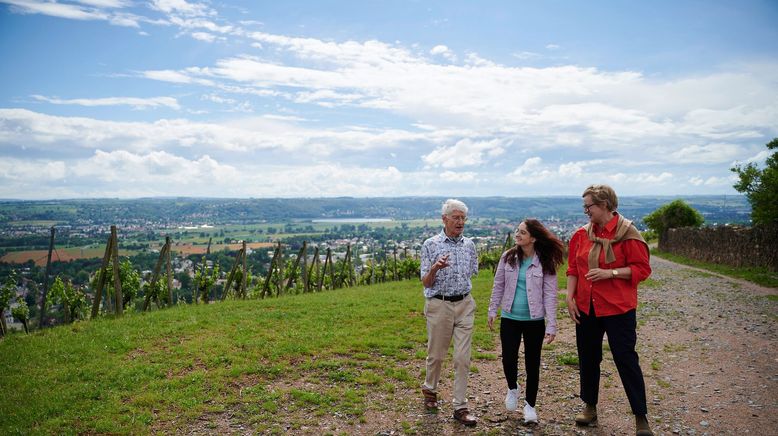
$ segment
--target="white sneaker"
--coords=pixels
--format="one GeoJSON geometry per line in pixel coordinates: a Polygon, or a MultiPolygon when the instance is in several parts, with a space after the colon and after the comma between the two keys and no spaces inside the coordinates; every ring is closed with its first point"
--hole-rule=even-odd
{"type": "Polygon", "coordinates": [[[508,411],[516,411],[518,408],[518,399],[520,395],[520,387],[517,387],[517,389],[512,389],[508,390],[505,400],[505,406],[508,411]]]}
{"type": "Polygon", "coordinates": [[[537,423],[538,419],[537,414],[535,408],[531,406],[527,403],[525,401],[525,405],[523,410],[524,418],[524,422],[525,424],[530,423],[537,423]]]}

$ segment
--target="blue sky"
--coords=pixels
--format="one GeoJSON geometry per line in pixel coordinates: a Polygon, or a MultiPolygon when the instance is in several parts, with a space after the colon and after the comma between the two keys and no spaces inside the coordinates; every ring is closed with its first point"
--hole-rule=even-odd
{"type": "Polygon", "coordinates": [[[220,197],[293,197],[437,195],[446,196],[522,196],[577,195],[590,183],[609,183],[622,195],[734,194],[731,165],[765,161],[766,143],[778,135],[778,1],[378,1],[0,0],[0,198],[38,199],[95,197],[197,196],[220,197]]]}

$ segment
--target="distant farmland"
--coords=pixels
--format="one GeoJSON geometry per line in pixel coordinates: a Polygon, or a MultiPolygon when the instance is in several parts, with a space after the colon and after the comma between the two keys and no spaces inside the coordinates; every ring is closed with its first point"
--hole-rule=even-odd
{"type": "MultiPolygon", "coordinates": [[[[52,261],[60,261],[65,262],[77,259],[99,258],[103,256],[105,251],[104,247],[100,248],[57,248],[52,254],[52,261]]],[[[48,250],[25,250],[10,252],[0,258],[1,262],[23,264],[30,260],[34,261],[37,266],[46,266],[48,250]]],[[[120,254],[125,256],[134,254],[138,251],[132,250],[120,250],[120,254]]]]}
{"type": "MultiPolygon", "coordinates": [[[[57,248],[52,254],[52,261],[60,261],[65,262],[78,259],[100,258],[104,255],[105,247],[100,247],[96,248],[57,248]]],[[[0,262],[22,264],[32,259],[37,266],[46,266],[47,256],[48,250],[25,250],[10,252],[0,257],[0,262]]],[[[194,254],[205,254],[207,245],[196,245],[185,243],[173,244],[173,251],[183,256],[188,256],[194,254]]],[[[212,244],[211,251],[215,252],[227,249],[231,251],[239,250],[243,244],[235,244],[212,244]]],[[[246,244],[253,250],[272,247],[276,244],[268,242],[255,242],[246,244]]],[[[138,253],[138,250],[120,250],[120,256],[130,256],[138,253]]],[[[155,248],[158,250],[161,246],[155,248]]]]}
{"type": "MultiPolygon", "coordinates": [[[[180,244],[173,243],[172,251],[184,256],[195,254],[205,254],[207,246],[201,244],[195,245],[188,243],[178,243],[180,244]]],[[[224,250],[235,251],[242,248],[242,243],[236,243],[232,244],[211,244],[211,252],[216,252],[224,250]]],[[[268,248],[273,247],[276,243],[266,242],[253,242],[251,243],[246,243],[247,247],[254,250],[262,248],[268,248]]],[[[155,248],[159,251],[161,245],[155,248]]]]}

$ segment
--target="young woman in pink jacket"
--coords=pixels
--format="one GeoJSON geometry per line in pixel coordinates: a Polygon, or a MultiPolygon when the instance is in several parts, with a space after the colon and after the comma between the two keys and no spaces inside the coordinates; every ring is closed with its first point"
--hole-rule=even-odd
{"type": "Polygon", "coordinates": [[[503,368],[508,386],[505,404],[509,411],[517,411],[520,388],[517,382],[518,374],[518,351],[523,336],[525,347],[526,390],[524,411],[524,423],[537,422],[538,418],[535,410],[538,387],[542,344],[552,342],[556,336],[557,284],[556,269],[564,260],[564,244],[536,219],[525,219],[517,228],[515,234],[516,245],[502,255],[496,271],[488,314],[488,326],[493,330],[499,307],[501,312],[500,329],[503,368]]]}

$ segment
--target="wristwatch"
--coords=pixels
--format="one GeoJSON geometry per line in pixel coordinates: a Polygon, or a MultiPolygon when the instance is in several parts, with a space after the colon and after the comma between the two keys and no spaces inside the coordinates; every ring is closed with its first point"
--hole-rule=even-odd
{"type": "Polygon", "coordinates": [[[619,275],[617,274],[619,274],[617,269],[613,269],[612,272],[612,276],[615,277],[619,275]]]}

